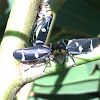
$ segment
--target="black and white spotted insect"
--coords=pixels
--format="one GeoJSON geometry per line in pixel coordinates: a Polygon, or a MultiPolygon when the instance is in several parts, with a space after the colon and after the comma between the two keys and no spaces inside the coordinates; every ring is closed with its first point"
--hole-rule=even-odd
{"type": "Polygon", "coordinates": [[[15,50],[13,53],[14,58],[22,62],[31,62],[36,61],[36,63],[35,64],[31,66],[31,68],[34,67],[34,66],[42,61],[46,60],[46,64],[45,69],[46,67],[50,61],[50,60],[54,60],[55,61],[59,64],[61,65],[55,58],[56,53],[57,55],[57,50],[56,45],[52,44],[48,44],[48,46],[44,45],[39,45],[35,46],[22,49],[15,50]]]}
{"type": "Polygon", "coordinates": [[[66,57],[63,63],[63,66],[65,62],[68,57],[68,55],[71,57],[75,65],[76,65],[75,61],[74,60],[73,55],[85,54],[91,51],[96,47],[99,45],[99,39],[97,38],[90,38],[86,39],[78,39],[66,40],[62,40],[57,43],[57,45],[59,49],[61,55],[66,55],[66,57]]]}
{"type": "MultiPolygon", "coordinates": [[[[29,47],[22,49],[15,50],[13,54],[14,58],[15,58],[20,61],[25,62],[37,61],[32,67],[39,63],[43,60],[46,60],[47,64],[46,63],[46,67],[47,65],[50,61],[50,59],[52,59],[56,61],[57,60],[53,57],[56,55],[56,51],[57,52],[55,47],[57,47],[53,44],[52,46],[52,44],[44,45],[46,40],[49,29],[53,16],[53,11],[52,13],[51,8],[48,2],[50,1],[48,0],[40,0],[39,10],[37,16],[36,22],[34,26],[33,33],[31,35],[31,40],[30,38],[31,46],[32,46],[34,47],[29,47]],[[34,40],[35,35],[36,36],[36,40],[35,42],[37,43],[34,43],[35,38],[34,40]]],[[[57,63],[59,63],[58,61],[57,63]]]]}
{"type": "Polygon", "coordinates": [[[37,15],[36,23],[35,23],[33,31],[31,35],[32,36],[31,40],[31,44],[33,47],[34,43],[34,37],[36,37],[36,45],[41,45],[39,44],[43,45],[45,43],[49,29],[53,16],[53,11],[52,13],[51,8],[48,2],[50,1],[48,0],[41,0],[40,3],[39,7],[39,11],[37,15]],[[35,32],[35,36],[34,34],[35,32]]]}

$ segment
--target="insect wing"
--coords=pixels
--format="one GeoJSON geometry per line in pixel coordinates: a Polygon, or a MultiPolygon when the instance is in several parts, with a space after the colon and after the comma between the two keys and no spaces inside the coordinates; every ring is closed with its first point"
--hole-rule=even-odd
{"type": "Polygon", "coordinates": [[[44,46],[35,46],[33,47],[25,48],[23,49],[15,50],[13,54],[14,58],[18,59],[17,60],[25,62],[30,61],[34,61],[42,57],[44,57],[49,54],[50,54],[50,49],[44,46]]]}
{"type": "Polygon", "coordinates": [[[36,43],[37,45],[44,44],[48,33],[47,26],[47,24],[45,24],[45,27],[41,27],[41,28],[38,35],[36,39],[36,43]]]}
{"type": "Polygon", "coordinates": [[[68,44],[69,50],[69,51],[74,54],[78,54],[81,53],[79,54],[86,53],[93,50],[93,49],[99,45],[99,39],[98,38],[94,38],[92,39],[77,39],[69,40],[68,44]]]}
{"type": "Polygon", "coordinates": [[[44,23],[43,23],[41,28],[40,29],[40,30],[36,39],[36,43],[37,45],[44,44],[46,40],[49,29],[51,23],[52,17],[47,17],[49,18],[45,19],[44,23]]]}

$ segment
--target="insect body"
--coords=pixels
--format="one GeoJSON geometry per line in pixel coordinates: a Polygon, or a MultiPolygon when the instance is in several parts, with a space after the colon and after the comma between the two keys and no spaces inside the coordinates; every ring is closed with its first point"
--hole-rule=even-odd
{"type": "Polygon", "coordinates": [[[22,49],[15,50],[13,54],[14,58],[15,58],[20,61],[24,62],[37,61],[32,67],[44,60],[48,61],[47,62],[47,63],[45,67],[46,69],[46,66],[47,66],[51,59],[52,60],[58,61],[53,57],[55,56],[57,52],[56,51],[55,45],[50,44],[47,46],[43,45],[39,45],[32,47],[30,47],[22,49]]]}
{"type": "Polygon", "coordinates": [[[53,16],[53,11],[52,13],[51,8],[49,4],[48,5],[49,0],[41,0],[41,2],[39,8],[39,12],[38,13],[36,22],[34,26],[34,31],[32,34],[31,43],[32,47],[34,44],[34,34],[33,34],[35,31],[36,37],[36,45],[38,45],[42,44],[43,45],[45,43],[46,39],[49,29],[53,16]]]}
{"type": "Polygon", "coordinates": [[[13,55],[17,60],[25,62],[30,61],[34,61],[42,57],[50,55],[50,53],[51,53],[49,48],[43,45],[38,45],[40,46],[36,46],[22,49],[15,50],[15,53],[14,51],[13,55]]]}
{"type": "Polygon", "coordinates": [[[45,43],[46,39],[49,29],[50,23],[51,23],[51,19],[49,18],[45,20],[48,20],[42,25],[37,37],[36,38],[36,45],[40,45],[41,43],[41,45],[45,43]]]}
{"type": "Polygon", "coordinates": [[[76,65],[74,60],[73,55],[80,54],[86,54],[86,53],[91,51],[96,47],[99,45],[99,39],[97,38],[94,38],[90,39],[78,39],[66,40],[62,40],[57,43],[57,45],[60,51],[60,54],[65,55],[66,55],[66,57],[63,63],[63,65],[68,57],[68,55],[71,57],[75,65],[76,65]]]}

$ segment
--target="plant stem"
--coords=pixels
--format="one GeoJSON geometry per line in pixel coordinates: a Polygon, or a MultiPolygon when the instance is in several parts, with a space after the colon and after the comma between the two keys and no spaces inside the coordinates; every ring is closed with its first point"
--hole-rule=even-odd
{"type": "Polygon", "coordinates": [[[10,14],[6,28],[3,39],[2,39],[0,51],[0,67],[1,65],[0,74],[0,78],[2,81],[0,83],[0,100],[10,100],[14,97],[16,92],[21,88],[20,82],[21,78],[20,80],[21,73],[20,75],[18,67],[19,63],[19,62],[14,59],[13,56],[13,51],[19,48],[22,48],[23,46],[23,42],[24,44],[27,43],[29,40],[29,36],[32,29],[32,26],[36,19],[36,15],[37,15],[36,11],[36,7],[38,10],[39,4],[39,0],[15,0],[10,14]]]}

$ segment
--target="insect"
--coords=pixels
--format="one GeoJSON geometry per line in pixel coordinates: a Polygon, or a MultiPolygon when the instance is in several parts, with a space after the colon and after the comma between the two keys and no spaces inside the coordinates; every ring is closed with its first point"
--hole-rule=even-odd
{"type": "Polygon", "coordinates": [[[67,58],[68,60],[68,55],[71,57],[75,65],[76,65],[73,55],[80,54],[86,54],[86,53],[91,51],[96,47],[99,45],[99,39],[97,38],[90,38],[86,39],[79,39],[65,40],[60,40],[57,44],[59,50],[61,55],[66,55],[65,60],[63,62],[63,66],[66,60],[67,58]]]}
{"type": "Polygon", "coordinates": [[[34,39],[35,41],[34,37],[36,37],[36,45],[41,45],[39,44],[43,45],[45,43],[46,39],[49,29],[53,16],[53,11],[52,13],[51,8],[48,2],[50,1],[48,0],[41,0],[39,7],[39,11],[37,15],[37,19],[35,23],[33,31],[31,35],[31,41],[30,39],[32,47],[34,44],[34,39]],[[34,35],[35,34],[37,35],[34,35]]]}
{"type": "Polygon", "coordinates": [[[50,61],[51,60],[55,60],[59,65],[59,63],[54,57],[57,53],[56,46],[53,44],[48,44],[48,46],[44,45],[39,45],[35,46],[22,49],[15,50],[13,53],[14,58],[15,58],[20,61],[24,62],[28,62],[37,61],[34,65],[31,66],[31,68],[37,64],[44,60],[46,60],[46,64],[45,69],[46,67],[50,61]]]}
{"type": "Polygon", "coordinates": [[[37,15],[37,19],[34,26],[33,33],[31,35],[31,40],[30,38],[31,46],[32,46],[34,47],[29,47],[22,49],[15,50],[13,54],[14,58],[15,58],[20,61],[25,62],[37,61],[32,67],[39,63],[43,60],[46,60],[47,64],[45,65],[47,66],[51,59],[55,60],[55,61],[57,60],[53,57],[56,55],[56,47],[55,49],[56,45],[55,47],[53,43],[53,45],[51,44],[46,45],[48,46],[44,45],[44,44],[46,40],[46,39],[49,29],[53,16],[53,11],[52,13],[51,8],[48,2],[50,1],[48,0],[42,0],[40,1],[39,10],[37,15]],[[36,43],[33,42],[36,40],[36,43]]]}

